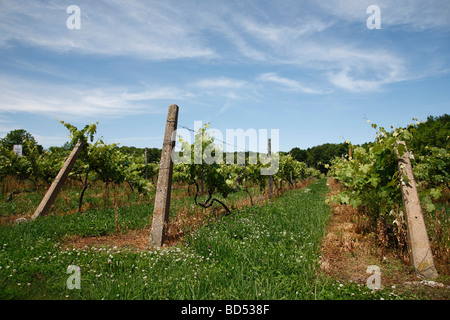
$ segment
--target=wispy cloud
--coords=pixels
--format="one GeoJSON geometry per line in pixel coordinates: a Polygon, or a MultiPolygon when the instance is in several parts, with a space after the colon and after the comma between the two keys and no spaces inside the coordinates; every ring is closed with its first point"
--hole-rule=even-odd
{"type": "Polygon", "coordinates": [[[151,5],[141,1],[110,1],[80,2],[82,24],[80,30],[68,30],[66,26],[66,19],[70,16],[65,12],[70,2],[60,2],[56,3],[29,1],[21,1],[20,4],[14,1],[4,0],[1,5],[0,16],[0,46],[6,46],[12,41],[60,52],[72,52],[84,54],[94,54],[138,57],[142,59],[161,60],[191,58],[211,58],[215,56],[213,50],[206,46],[190,27],[187,21],[179,22],[170,7],[161,2],[152,2],[151,5]]]}
{"type": "Polygon", "coordinates": [[[225,105],[222,107],[220,112],[222,112],[229,108],[232,105],[227,101],[231,100],[240,101],[248,100],[255,101],[256,97],[261,94],[257,86],[249,80],[245,80],[237,78],[219,77],[207,77],[196,81],[191,84],[187,84],[185,88],[196,93],[196,101],[209,100],[212,98],[219,98],[225,105]]]}
{"type": "Polygon", "coordinates": [[[288,89],[289,90],[312,94],[319,94],[328,93],[324,91],[305,86],[299,82],[298,81],[279,76],[275,73],[265,73],[258,76],[257,80],[265,82],[269,82],[277,84],[282,86],[288,89]]]}
{"type": "Polygon", "coordinates": [[[332,51],[333,55],[329,57],[330,71],[325,72],[329,82],[340,88],[354,92],[377,91],[381,89],[383,85],[407,80],[416,76],[409,72],[405,66],[408,63],[402,58],[385,50],[378,50],[371,52],[358,49],[345,48],[336,48],[332,51]],[[334,61],[335,67],[330,66],[334,61]]]}
{"type": "Polygon", "coordinates": [[[257,39],[271,46],[285,45],[302,39],[302,37],[316,34],[322,32],[334,24],[332,22],[322,21],[317,19],[307,18],[298,22],[286,24],[283,20],[279,24],[258,22],[248,18],[246,19],[240,19],[239,24],[243,26],[245,32],[253,38],[257,39]]]}
{"type": "Polygon", "coordinates": [[[24,112],[40,114],[47,114],[55,117],[62,116],[73,116],[79,118],[88,117],[129,115],[143,113],[162,113],[166,112],[150,106],[148,102],[182,99],[192,97],[191,93],[171,87],[139,88],[132,89],[121,87],[101,87],[91,88],[80,86],[73,86],[69,87],[56,84],[52,84],[18,78],[0,78],[0,111],[9,113],[24,112]],[[21,83],[19,88],[16,83],[21,83]]]}
{"type": "Polygon", "coordinates": [[[234,89],[240,88],[247,84],[247,82],[242,80],[222,77],[217,77],[219,78],[209,78],[200,80],[194,83],[193,86],[201,88],[207,88],[205,89],[214,88],[221,88],[230,89],[236,88],[234,89]]]}
{"type": "MultiPolygon", "coordinates": [[[[309,0],[268,3],[265,11],[250,1],[210,1],[198,3],[193,1],[91,1],[79,1],[82,20],[82,30],[68,30],[65,23],[68,16],[66,9],[72,1],[24,1],[3,0],[0,5],[0,48],[13,46],[17,43],[42,49],[73,54],[118,57],[151,61],[198,59],[218,63],[268,65],[274,72],[263,74],[256,80],[275,83],[289,90],[314,94],[325,93],[337,88],[353,92],[362,92],[378,90],[389,84],[416,78],[426,74],[416,66],[419,59],[390,43],[382,48],[364,39],[364,35],[355,36],[355,23],[364,29],[367,17],[366,8],[373,2],[368,0],[334,0],[323,2],[309,0]],[[322,82],[320,89],[305,85],[300,81],[279,76],[285,66],[301,71],[306,70],[322,82]]],[[[433,28],[449,28],[450,4],[447,0],[425,2],[416,0],[404,0],[394,1],[381,0],[377,1],[382,11],[382,28],[422,29],[433,28]]],[[[74,101],[81,102],[95,112],[113,112],[116,105],[124,105],[127,110],[139,111],[139,101],[179,97],[191,97],[188,92],[177,88],[185,86],[178,83],[176,88],[161,88],[139,89],[134,93],[118,88],[100,88],[98,92],[73,91],[65,89],[74,101]]],[[[217,76],[206,78],[186,87],[233,98],[241,96],[243,89],[250,86],[247,81],[217,76]]],[[[37,90],[32,89],[33,99],[19,104],[20,98],[13,91],[2,95],[17,109],[27,109],[24,105],[30,103],[38,110],[53,110],[51,97],[39,97],[37,90]]],[[[38,72],[56,74],[59,70],[49,64],[31,67],[38,72]]],[[[438,65],[427,74],[440,71],[438,65]]],[[[47,90],[58,91],[54,85],[47,90]]]]}

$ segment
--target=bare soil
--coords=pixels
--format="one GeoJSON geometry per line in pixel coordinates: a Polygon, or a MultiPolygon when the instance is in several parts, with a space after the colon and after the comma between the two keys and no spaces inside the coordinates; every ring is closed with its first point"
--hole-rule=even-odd
{"type": "MultiPolygon", "coordinates": [[[[96,237],[92,237],[70,236],[65,239],[66,246],[74,248],[82,248],[92,246],[127,248],[131,248],[143,250],[149,250],[149,239],[151,227],[138,230],[129,230],[126,232],[119,232],[115,234],[96,237]]],[[[204,224],[211,218],[220,217],[225,211],[220,207],[214,207],[207,209],[198,208],[194,213],[182,210],[178,212],[175,220],[169,223],[168,238],[164,246],[171,246],[176,244],[181,241],[184,235],[204,224]]],[[[306,180],[299,182],[292,186],[285,184],[280,190],[274,190],[274,196],[276,197],[281,195],[288,190],[306,187],[312,180],[306,180]]],[[[249,197],[233,203],[233,210],[237,210],[251,205],[249,197]]],[[[253,204],[257,204],[261,205],[268,200],[268,194],[263,195],[259,195],[253,198],[253,204]]],[[[184,193],[181,197],[186,196],[184,193]]],[[[229,206],[229,202],[225,203],[229,206]]]]}
{"type": "Polygon", "coordinates": [[[135,230],[130,230],[124,234],[117,234],[94,237],[71,236],[66,239],[67,246],[78,249],[82,248],[86,248],[91,246],[98,247],[110,247],[127,248],[144,250],[148,250],[149,246],[149,242],[150,228],[145,229],[135,230]]]}

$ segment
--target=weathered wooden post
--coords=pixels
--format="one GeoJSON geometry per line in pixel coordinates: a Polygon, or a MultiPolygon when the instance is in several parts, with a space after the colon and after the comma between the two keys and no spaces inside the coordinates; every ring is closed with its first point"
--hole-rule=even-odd
{"type": "Polygon", "coordinates": [[[145,147],[144,154],[145,171],[145,178],[147,181],[148,177],[148,173],[147,168],[148,163],[147,156],[147,147],[145,147]]]}
{"type": "Polygon", "coordinates": [[[418,194],[410,160],[410,155],[406,148],[406,143],[400,140],[397,145],[404,145],[405,151],[401,157],[398,153],[398,167],[402,176],[401,181],[401,187],[403,206],[406,212],[408,249],[411,261],[415,269],[419,276],[427,278],[436,278],[438,274],[435,268],[430,244],[421,208],[418,194]],[[407,176],[407,181],[404,181],[403,176],[407,176]]]}
{"type": "Polygon", "coordinates": [[[46,214],[54,202],[62,187],[73,166],[81,151],[84,146],[84,141],[79,140],[72,151],[69,156],[66,160],[63,166],[58,173],[55,179],[45,195],[37,209],[31,217],[32,220],[36,219],[38,216],[46,214]]]}
{"type": "Polygon", "coordinates": [[[178,113],[179,107],[174,104],[169,106],[164,138],[161,156],[159,172],[157,183],[152,223],[150,237],[150,246],[154,246],[161,247],[166,239],[169,219],[170,202],[172,178],[173,166],[172,155],[172,151],[175,145],[175,140],[172,139],[174,131],[177,129],[178,113]]]}
{"type": "MultiPolygon", "coordinates": [[[[270,198],[273,198],[273,178],[271,173],[269,176],[269,194],[270,198]]],[[[271,161],[271,140],[269,137],[268,142],[268,156],[270,163],[271,161]]]]}

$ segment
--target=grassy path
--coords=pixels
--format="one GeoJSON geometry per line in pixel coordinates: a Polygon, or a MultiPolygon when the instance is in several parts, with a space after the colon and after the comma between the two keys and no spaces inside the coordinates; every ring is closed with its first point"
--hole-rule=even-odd
{"type": "MultiPolygon", "coordinates": [[[[319,266],[320,246],[330,214],[330,208],[325,202],[325,196],[329,190],[324,179],[315,182],[306,188],[289,191],[269,204],[243,209],[217,221],[213,220],[184,239],[182,244],[157,250],[143,250],[101,247],[91,247],[83,249],[68,249],[62,244],[66,234],[95,232],[103,220],[88,216],[50,216],[39,221],[0,227],[0,299],[236,299],[265,299],[269,300],[298,299],[379,298],[383,293],[368,296],[368,289],[340,284],[321,274],[319,266]],[[75,265],[81,268],[81,290],[69,290],[66,283],[69,276],[66,272],[69,265],[75,265]]],[[[148,209],[143,210],[131,210],[127,218],[138,227],[148,209]]],[[[114,227],[106,225],[102,227],[105,231],[114,227]]]]}

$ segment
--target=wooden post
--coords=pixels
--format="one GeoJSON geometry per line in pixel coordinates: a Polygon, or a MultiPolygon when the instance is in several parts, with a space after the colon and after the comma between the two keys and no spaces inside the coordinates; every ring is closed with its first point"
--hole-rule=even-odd
{"type": "Polygon", "coordinates": [[[415,269],[419,276],[427,278],[436,278],[438,275],[434,265],[431,248],[421,208],[416,185],[411,165],[409,153],[406,148],[406,143],[400,140],[397,145],[404,145],[405,151],[401,157],[398,153],[398,167],[402,176],[401,181],[401,187],[403,206],[406,212],[408,249],[411,261],[415,269]],[[407,176],[407,181],[404,181],[403,176],[407,176]]]}
{"type": "Polygon", "coordinates": [[[177,129],[178,113],[179,107],[173,104],[169,106],[164,138],[161,156],[159,172],[156,190],[152,223],[150,237],[150,246],[162,247],[167,236],[167,231],[169,219],[170,202],[172,178],[173,166],[173,162],[171,157],[175,142],[172,138],[173,132],[177,129]]]}
{"type": "MultiPolygon", "coordinates": [[[[273,198],[273,179],[272,175],[269,175],[269,192],[270,198],[273,198]]],[[[268,156],[270,163],[271,161],[271,140],[269,137],[268,142],[268,156]]]]}
{"type": "Polygon", "coordinates": [[[79,140],[72,151],[50,187],[46,193],[40,204],[37,209],[31,217],[32,220],[36,219],[38,216],[46,214],[54,202],[62,187],[76,160],[85,144],[80,140],[79,140]]]}
{"type": "Polygon", "coordinates": [[[145,178],[147,181],[148,177],[148,173],[147,168],[148,163],[147,156],[147,147],[145,147],[144,154],[145,170],[145,178]]]}

